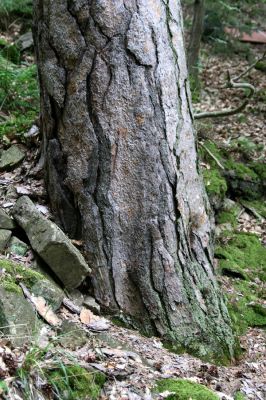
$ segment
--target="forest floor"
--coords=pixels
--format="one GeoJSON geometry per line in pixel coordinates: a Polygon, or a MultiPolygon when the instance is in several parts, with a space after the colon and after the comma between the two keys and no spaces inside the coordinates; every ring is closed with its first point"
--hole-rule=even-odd
{"type": "MultiPolygon", "coordinates": [[[[20,394],[25,383],[16,372],[28,360],[30,355],[34,354],[34,361],[29,370],[27,386],[30,399],[46,399],[53,398],[52,388],[42,381],[41,372],[56,358],[67,365],[73,359],[80,365],[102,372],[108,377],[99,398],[115,400],[139,400],[162,399],[168,397],[170,392],[154,393],[153,389],[159,379],[166,378],[184,378],[204,385],[213,390],[218,397],[226,400],[241,399],[266,400],[266,364],[265,327],[246,327],[241,333],[240,342],[244,352],[240,360],[229,366],[218,366],[204,362],[199,359],[186,354],[176,354],[165,349],[160,339],[143,337],[138,332],[115,325],[109,320],[105,332],[94,332],[85,327],[79,315],[62,306],[58,314],[61,319],[73,321],[81,337],[79,329],[86,331],[87,339],[85,345],[79,345],[75,348],[75,337],[71,337],[72,342],[68,347],[58,344],[58,337],[53,327],[45,325],[39,337],[33,338],[31,343],[21,348],[13,347],[5,337],[0,338],[0,372],[5,371],[1,379],[10,391],[5,395],[5,387],[0,385],[0,398],[19,400],[26,398],[20,394]]],[[[246,162],[253,160],[263,160],[266,145],[265,128],[265,97],[263,102],[260,96],[265,96],[266,91],[266,74],[254,69],[248,74],[248,79],[257,89],[257,93],[243,113],[227,118],[199,123],[199,144],[210,139],[224,149],[234,146],[233,154],[236,161],[243,156],[243,145],[246,162]]],[[[40,139],[38,134],[22,136],[25,122],[15,116],[17,127],[10,125],[10,135],[6,124],[2,133],[1,148],[21,141],[27,150],[27,156],[22,165],[11,172],[2,172],[0,176],[2,186],[11,185],[15,193],[14,198],[2,196],[0,201],[2,207],[8,210],[13,206],[17,195],[28,194],[39,206],[43,213],[50,217],[46,193],[42,175],[36,166],[39,158],[40,139]],[[18,125],[20,134],[16,135],[18,125]]],[[[221,90],[226,70],[230,70],[232,76],[237,75],[246,69],[248,63],[237,56],[226,58],[221,55],[204,56],[202,76],[202,94],[200,102],[194,104],[195,109],[204,111],[219,108],[228,108],[237,104],[243,93],[221,90]]],[[[265,219],[248,208],[244,208],[238,213],[235,231],[255,234],[262,243],[266,243],[265,219]]],[[[245,296],[238,287],[239,279],[231,276],[219,276],[224,293],[240,298],[245,296]]],[[[31,265],[32,255],[29,251],[26,256],[5,255],[27,267],[31,265]]],[[[255,290],[262,290],[261,304],[265,306],[265,284],[254,279],[255,290]]],[[[8,119],[10,114],[2,108],[1,113],[2,120],[8,119]]],[[[261,48],[253,47],[253,53],[261,56],[261,48]]],[[[202,169],[209,169],[209,164],[202,160],[202,169]]],[[[31,57],[27,56],[28,62],[31,63],[31,57]]],[[[30,118],[30,110],[26,118],[30,118]]]]}

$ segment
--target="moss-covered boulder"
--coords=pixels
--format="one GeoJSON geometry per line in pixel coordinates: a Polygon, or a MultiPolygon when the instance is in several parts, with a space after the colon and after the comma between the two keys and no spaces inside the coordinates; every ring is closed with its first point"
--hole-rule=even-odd
{"type": "Polygon", "coordinates": [[[38,272],[33,270],[32,269],[5,259],[0,259],[0,287],[4,288],[6,291],[15,293],[22,294],[21,287],[20,289],[19,283],[23,283],[30,291],[30,292],[36,296],[40,296],[44,298],[49,306],[55,311],[61,306],[64,297],[64,293],[62,289],[55,283],[51,279],[47,279],[45,276],[38,272]]]}
{"type": "Polygon", "coordinates": [[[29,246],[18,238],[14,236],[13,236],[10,241],[8,247],[8,252],[11,252],[9,253],[14,254],[20,256],[25,256],[28,250],[29,250],[29,246]]]}
{"type": "Polygon", "coordinates": [[[251,279],[257,277],[262,281],[266,281],[266,248],[261,243],[259,239],[255,234],[245,233],[226,232],[225,237],[226,245],[224,245],[223,240],[217,247],[215,251],[215,257],[219,259],[220,268],[222,272],[229,271],[239,271],[246,275],[251,279]]]}
{"type": "Polygon", "coordinates": [[[157,381],[156,387],[154,391],[158,393],[165,393],[169,392],[170,393],[163,398],[170,400],[219,400],[219,397],[212,391],[207,388],[203,385],[195,383],[185,379],[165,379],[157,381]]]}

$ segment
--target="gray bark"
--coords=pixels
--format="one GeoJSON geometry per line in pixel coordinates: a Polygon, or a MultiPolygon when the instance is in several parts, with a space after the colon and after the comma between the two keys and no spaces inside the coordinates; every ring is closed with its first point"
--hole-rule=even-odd
{"type": "Polygon", "coordinates": [[[181,7],[177,0],[56,0],[35,0],[34,31],[41,89],[41,118],[43,138],[43,153],[46,161],[47,183],[51,204],[61,223],[70,236],[83,239],[85,256],[92,270],[92,283],[97,301],[109,312],[121,312],[133,323],[149,334],[157,334],[201,355],[209,354],[230,357],[233,353],[233,338],[227,311],[217,285],[212,264],[212,229],[208,215],[209,207],[198,172],[196,151],[183,39],[181,7]]]}

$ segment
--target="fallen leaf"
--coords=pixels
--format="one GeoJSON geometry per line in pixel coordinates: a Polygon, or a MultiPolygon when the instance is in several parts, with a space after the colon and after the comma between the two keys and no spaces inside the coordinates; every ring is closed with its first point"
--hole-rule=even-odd
{"type": "Polygon", "coordinates": [[[47,304],[44,298],[40,296],[38,297],[36,297],[32,296],[31,300],[39,314],[51,325],[53,326],[57,326],[61,324],[62,321],[59,319],[53,311],[47,304]]]}
{"type": "Polygon", "coordinates": [[[95,316],[90,310],[86,308],[82,308],[80,314],[80,320],[82,323],[87,325],[91,323],[95,320],[95,316]]]}

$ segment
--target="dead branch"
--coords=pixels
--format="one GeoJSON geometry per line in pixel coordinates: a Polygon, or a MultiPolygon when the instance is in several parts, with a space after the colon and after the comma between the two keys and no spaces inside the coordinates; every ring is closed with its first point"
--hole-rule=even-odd
{"type": "Polygon", "coordinates": [[[265,59],[265,52],[263,56],[251,65],[244,71],[235,78],[231,78],[229,71],[227,71],[227,82],[223,88],[234,88],[238,89],[249,90],[249,92],[244,101],[238,107],[230,109],[203,112],[194,114],[194,118],[196,119],[221,117],[234,115],[243,111],[248,104],[251,98],[255,92],[255,88],[252,84],[245,82],[236,82],[241,78],[247,74],[251,69],[255,67],[258,62],[265,59]]]}

